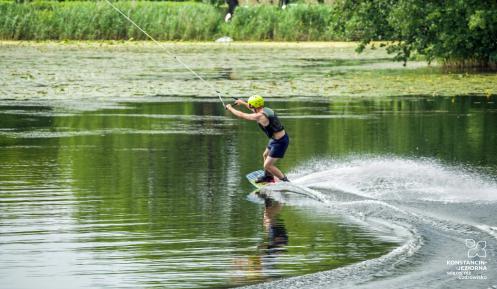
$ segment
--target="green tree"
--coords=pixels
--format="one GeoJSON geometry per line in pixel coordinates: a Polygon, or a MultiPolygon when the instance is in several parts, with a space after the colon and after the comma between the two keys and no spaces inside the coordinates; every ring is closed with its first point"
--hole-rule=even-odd
{"type": "Polygon", "coordinates": [[[443,1],[407,0],[369,0],[365,1],[349,0],[341,0],[337,4],[346,16],[342,28],[345,34],[362,41],[358,49],[361,52],[370,41],[388,39],[393,41],[388,44],[388,51],[395,54],[395,58],[405,62],[415,53],[424,55],[428,61],[439,60],[447,65],[468,66],[496,67],[497,61],[497,2],[493,0],[447,0],[443,1]]]}

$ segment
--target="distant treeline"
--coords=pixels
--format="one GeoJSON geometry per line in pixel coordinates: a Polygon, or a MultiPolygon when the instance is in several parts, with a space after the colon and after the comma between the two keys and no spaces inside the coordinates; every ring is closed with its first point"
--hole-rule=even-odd
{"type": "MultiPolygon", "coordinates": [[[[360,41],[359,51],[372,41],[392,41],[386,44],[389,52],[395,54],[396,59],[406,61],[415,54],[424,56],[429,60],[439,60],[447,65],[495,67],[497,62],[497,0],[456,0],[436,1],[414,0],[337,0],[327,4],[293,4],[284,9],[271,5],[239,6],[230,22],[224,23],[225,7],[197,2],[118,1],[114,4],[158,40],[189,41],[211,41],[226,34],[236,40],[251,41],[275,40],[280,41],[360,41]]],[[[146,36],[128,22],[104,1],[68,1],[64,2],[40,1],[22,3],[0,0],[0,39],[15,40],[100,40],[125,39],[146,40],[146,36]]]]}

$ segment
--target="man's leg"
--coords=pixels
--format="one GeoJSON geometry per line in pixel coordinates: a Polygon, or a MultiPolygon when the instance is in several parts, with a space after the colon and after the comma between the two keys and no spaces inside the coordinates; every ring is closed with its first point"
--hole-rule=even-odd
{"type": "MultiPolygon", "coordinates": [[[[270,152],[268,148],[266,148],[263,154],[263,164],[265,163],[268,156],[269,156],[269,152],[270,152]]],[[[273,176],[273,174],[267,170],[265,170],[265,175],[268,176],[273,176]]]]}
{"type": "Polygon", "coordinates": [[[285,178],[285,176],[275,165],[276,161],[280,159],[278,158],[276,158],[268,156],[265,158],[264,165],[264,169],[280,179],[280,180],[284,178],[285,178]]]}
{"type": "MultiPolygon", "coordinates": [[[[254,182],[258,183],[274,182],[274,178],[272,173],[269,171],[265,169],[264,171],[264,175],[261,176],[254,182]]],[[[266,148],[262,155],[263,159],[263,163],[265,163],[269,155],[270,150],[267,148],[266,148]]]]}
{"type": "Polygon", "coordinates": [[[265,152],[264,150],[262,157],[263,155],[263,160],[265,163],[265,161],[269,154],[269,149],[267,148],[266,147],[265,152]]]}

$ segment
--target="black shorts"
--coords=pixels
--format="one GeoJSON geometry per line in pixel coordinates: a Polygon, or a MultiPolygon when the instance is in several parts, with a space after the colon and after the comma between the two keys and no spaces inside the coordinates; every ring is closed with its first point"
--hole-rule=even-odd
{"type": "Polygon", "coordinates": [[[269,156],[275,158],[283,158],[289,144],[289,139],[288,134],[284,134],[286,135],[277,140],[273,139],[270,139],[267,148],[269,151],[269,156]]]}

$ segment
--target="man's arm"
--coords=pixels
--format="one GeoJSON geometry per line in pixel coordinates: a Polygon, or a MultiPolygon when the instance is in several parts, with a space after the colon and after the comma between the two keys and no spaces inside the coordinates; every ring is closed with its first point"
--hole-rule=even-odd
{"type": "Polygon", "coordinates": [[[261,116],[261,115],[257,113],[248,114],[237,110],[232,107],[231,104],[227,104],[229,105],[226,105],[226,109],[239,118],[252,121],[258,121],[261,116]]]}

